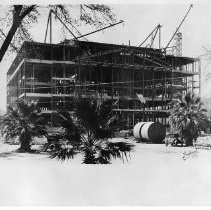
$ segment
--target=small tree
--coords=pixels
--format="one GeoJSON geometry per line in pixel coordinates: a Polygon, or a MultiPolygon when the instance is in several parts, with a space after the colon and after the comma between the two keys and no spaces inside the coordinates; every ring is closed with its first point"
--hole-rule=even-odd
{"type": "Polygon", "coordinates": [[[203,104],[200,99],[201,98],[196,96],[192,93],[189,92],[183,97],[181,93],[176,93],[175,98],[170,104],[171,107],[169,121],[170,119],[170,126],[175,130],[179,131],[182,139],[185,143],[188,147],[189,146],[193,145],[193,140],[197,140],[199,133],[201,129],[205,129],[209,126],[209,122],[208,118],[206,114],[206,109],[203,108],[203,104]]]}
{"type": "Polygon", "coordinates": [[[128,157],[129,152],[133,149],[133,145],[123,142],[112,142],[108,140],[113,136],[113,132],[117,126],[116,121],[117,120],[116,116],[111,116],[112,103],[109,101],[105,101],[101,103],[98,103],[97,100],[93,100],[81,99],[76,104],[76,114],[75,112],[76,119],[74,120],[68,112],[59,113],[64,119],[63,127],[65,128],[65,133],[64,138],[66,141],[63,140],[59,149],[51,154],[51,158],[57,158],[63,160],[70,158],[74,158],[76,154],[81,153],[84,155],[83,162],[85,164],[107,164],[111,163],[111,158],[119,158],[123,160],[128,157]]]}
{"type": "Polygon", "coordinates": [[[19,149],[17,150],[20,152],[30,152],[31,150],[31,146],[32,136],[42,135],[46,134],[46,132],[44,124],[44,119],[37,113],[39,112],[37,109],[36,103],[27,103],[21,100],[16,102],[17,103],[16,107],[13,107],[9,106],[8,109],[6,116],[5,114],[1,119],[2,129],[2,133],[8,140],[8,138],[12,138],[18,136],[19,138],[20,144],[21,144],[19,149]]]}

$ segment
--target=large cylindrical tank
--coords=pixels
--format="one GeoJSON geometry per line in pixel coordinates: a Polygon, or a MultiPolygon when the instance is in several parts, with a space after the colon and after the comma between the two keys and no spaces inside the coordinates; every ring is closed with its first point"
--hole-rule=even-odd
{"type": "Polygon", "coordinates": [[[142,140],[151,141],[155,143],[159,143],[163,141],[164,140],[166,136],[166,132],[165,128],[161,123],[155,122],[138,122],[134,127],[133,131],[134,137],[138,140],[142,140]]]}

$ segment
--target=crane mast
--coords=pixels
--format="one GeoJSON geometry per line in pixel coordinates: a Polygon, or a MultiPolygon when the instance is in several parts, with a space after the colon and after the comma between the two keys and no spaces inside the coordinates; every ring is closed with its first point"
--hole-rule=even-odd
{"type": "Polygon", "coordinates": [[[193,4],[191,4],[189,8],[189,9],[184,17],[180,23],[178,27],[177,27],[175,32],[168,43],[164,49],[166,50],[167,49],[174,38],[175,36],[178,32],[181,26],[185,20],[190,11],[193,7],[193,4]]]}

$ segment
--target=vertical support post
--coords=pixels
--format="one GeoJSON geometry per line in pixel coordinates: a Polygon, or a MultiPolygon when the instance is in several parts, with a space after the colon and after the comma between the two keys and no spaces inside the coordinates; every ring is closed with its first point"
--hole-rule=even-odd
{"type": "MultiPolygon", "coordinates": [[[[144,80],[145,78],[144,73],[145,75],[145,71],[143,70],[142,69],[142,74],[143,76],[142,81],[143,79],[142,84],[142,89],[143,97],[145,97],[145,91],[143,90],[145,90],[144,86],[145,82],[144,80]]],[[[143,110],[143,121],[145,121],[145,111],[144,113],[145,106],[146,105],[142,104],[143,110]]]]}
{"type": "Polygon", "coordinates": [[[87,78],[87,71],[88,71],[87,69],[84,73],[84,93],[86,96],[88,91],[87,90],[87,82],[86,84],[87,78]]]}
{"type": "Polygon", "coordinates": [[[35,82],[35,68],[33,63],[32,72],[33,84],[32,91],[34,94],[35,90],[35,86],[34,88],[35,82]]]}
{"type": "Polygon", "coordinates": [[[50,44],[52,44],[52,12],[51,10],[49,14],[50,22],[50,44]]]}
{"type": "MultiPolygon", "coordinates": [[[[75,62],[74,67],[74,73],[75,77],[74,86],[74,100],[75,98],[74,104],[76,107],[76,101],[77,97],[76,92],[77,86],[76,85],[78,81],[78,78],[76,65],[77,65],[79,61],[78,58],[75,62]]],[[[78,48],[75,48],[74,50],[75,56],[74,54],[75,57],[78,56],[78,48]]],[[[69,48],[68,49],[69,51],[69,48]]]]}
{"type": "MultiPolygon", "coordinates": [[[[53,91],[54,93],[53,86],[53,62],[51,65],[51,76],[50,80],[51,86],[51,102],[50,100],[51,106],[51,127],[53,127],[53,91]]],[[[51,47],[51,60],[53,60],[53,49],[52,48],[54,47],[51,47]]]]}
{"type": "Polygon", "coordinates": [[[199,95],[201,98],[201,61],[199,59],[198,63],[199,67],[199,95]]]}
{"type": "Polygon", "coordinates": [[[114,75],[113,74],[114,68],[111,68],[111,75],[112,73],[111,77],[111,81],[112,95],[112,103],[114,101],[113,97],[114,99],[114,75]]]}
{"type": "MultiPolygon", "coordinates": [[[[135,103],[135,86],[134,82],[135,74],[135,68],[133,69],[132,82],[133,87],[132,90],[132,109],[134,109],[135,103]]],[[[133,110],[133,128],[135,125],[135,121],[134,123],[135,119],[135,114],[133,110]]],[[[133,65],[134,63],[134,55],[133,57],[133,65]]]]}
{"type": "MultiPolygon", "coordinates": [[[[152,90],[152,107],[153,105],[152,110],[155,110],[155,90],[156,92],[155,85],[155,79],[154,72],[155,74],[154,69],[152,69],[153,73],[152,72],[153,78],[152,82],[153,80],[152,87],[153,87],[152,90]]],[[[152,112],[152,117],[155,122],[155,112],[152,112]]]]}
{"type": "MultiPolygon", "coordinates": [[[[186,87],[184,92],[186,95],[187,91],[187,87],[188,89],[187,83],[188,79],[187,81],[187,76],[185,79],[185,87],[186,87]]],[[[187,65],[185,65],[185,71],[187,71],[187,65]]]]}
{"type": "MultiPolygon", "coordinates": [[[[167,76],[168,78],[168,73],[165,68],[165,70],[165,85],[166,83],[166,79],[168,82],[167,82],[168,86],[164,88],[166,89],[164,89],[165,91],[165,96],[166,94],[168,99],[169,97],[169,89],[168,91],[169,87],[169,83],[171,83],[171,86],[170,87],[172,92],[172,80],[173,79],[169,78],[169,82],[168,80],[167,76]]],[[[168,109],[168,105],[167,101],[164,102],[165,106],[165,110],[168,109]]],[[[166,116],[165,115],[164,122],[165,127],[167,124],[166,116]]],[[[166,48],[164,54],[165,58],[165,62],[167,62],[166,55],[166,48]]],[[[173,70],[172,69],[170,74],[172,78],[172,74],[173,70]]],[[[170,99],[172,100],[173,96],[172,97],[172,93],[171,91],[171,95],[170,99]]],[[[166,96],[165,97],[166,99],[166,96]]]]}
{"type": "Polygon", "coordinates": [[[78,60],[78,85],[79,83],[78,90],[79,96],[81,96],[81,75],[80,64],[80,60],[78,60]]]}
{"type": "Polygon", "coordinates": [[[26,98],[26,61],[24,58],[24,82],[23,80],[24,88],[24,101],[26,98]]]}
{"type": "MultiPolygon", "coordinates": [[[[92,69],[90,64],[89,69],[89,84],[92,84],[92,71],[91,73],[92,69]]],[[[92,86],[89,86],[88,90],[88,94],[91,95],[92,91],[91,92],[92,86]]]]}
{"type": "Polygon", "coordinates": [[[66,82],[65,77],[66,79],[65,75],[66,69],[65,62],[66,58],[65,51],[65,44],[63,47],[63,62],[64,60],[63,67],[63,107],[64,111],[66,108],[65,104],[66,106],[66,101],[65,103],[66,99],[65,101],[66,89],[66,82]]]}
{"type": "Polygon", "coordinates": [[[161,49],[161,27],[159,27],[159,49],[161,49]]]}
{"type": "MultiPolygon", "coordinates": [[[[173,58],[172,60],[172,64],[171,77],[171,100],[172,100],[174,92],[173,89],[174,89],[173,84],[174,86],[174,72],[173,71],[174,67],[173,62],[173,58]]],[[[180,64],[179,67],[180,69],[180,64]]]]}
{"type": "MultiPolygon", "coordinates": [[[[195,87],[194,82],[194,76],[192,76],[192,93],[194,93],[194,85],[195,87]]],[[[192,73],[193,71],[194,68],[193,67],[193,62],[192,65],[192,73]]]]}
{"type": "MultiPolygon", "coordinates": [[[[17,87],[17,100],[18,98],[21,93],[21,89],[22,89],[20,81],[21,79],[21,71],[23,71],[24,67],[20,69],[17,73],[17,83],[16,81],[17,87]]],[[[23,80],[23,84],[24,86],[24,82],[23,80]]]]}
{"type": "Polygon", "coordinates": [[[104,98],[103,91],[103,84],[102,86],[103,80],[103,67],[101,67],[100,72],[100,84],[101,82],[100,87],[100,92],[99,90],[101,97],[100,96],[101,99],[101,103],[102,101],[104,99],[103,96],[104,98]]]}
{"type": "Polygon", "coordinates": [[[185,90],[185,94],[187,94],[188,90],[188,78],[186,76],[185,80],[186,84],[185,83],[186,89],[185,90]]]}
{"type": "MultiPolygon", "coordinates": [[[[17,71],[16,82],[14,78],[14,84],[15,82],[14,87],[16,87],[16,92],[15,90],[16,94],[16,98],[18,99],[18,73],[17,71]]],[[[13,103],[15,102],[14,100],[13,103]]],[[[25,91],[25,90],[24,89],[24,91],[25,91]]]]}
{"type": "MultiPolygon", "coordinates": [[[[165,101],[164,103],[165,98],[164,100],[165,96],[165,94],[166,90],[165,92],[166,86],[166,84],[165,79],[166,79],[164,71],[162,71],[162,80],[160,81],[162,85],[161,88],[162,100],[161,105],[161,109],[164,110],[164,105],[165,101]]],[[[162,115],[161,119],[162,125],[163,123],[163,117],[162,115]]]]}

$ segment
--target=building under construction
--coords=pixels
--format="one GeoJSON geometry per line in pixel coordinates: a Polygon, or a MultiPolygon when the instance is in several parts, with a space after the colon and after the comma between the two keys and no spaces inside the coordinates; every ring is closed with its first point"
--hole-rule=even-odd
{"type": "Polygon", "coordinates": [[[172,99],[174,94],[179,91],[184,93],[200,87],[200,59],[170,55],[161,49],[110,44],[82,41],[67,40],[59,44],[52,44],[29,42],[25,42],[7,73],[7,105],[11,105],[18,99],[37,100],[39,106],[43,113],[52,117],[52,113],[57,110],[63,110],[74,111],[75,100],[79,97],[94,97],[99,100],[112,100],[116,106],[113,109],[113,113],[119,115],[120,121],[125,123],[121,129],[132,128],[137,122],[144,121],[158,121],[166,125],[168,124],[167,119],[168,115],[169,103],[172,99]]]}

